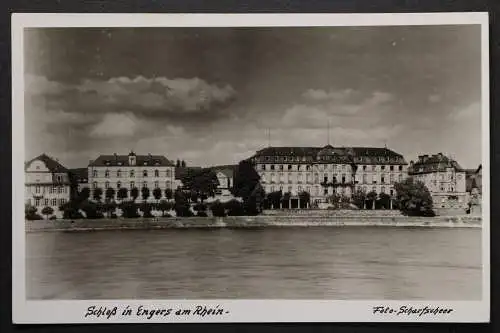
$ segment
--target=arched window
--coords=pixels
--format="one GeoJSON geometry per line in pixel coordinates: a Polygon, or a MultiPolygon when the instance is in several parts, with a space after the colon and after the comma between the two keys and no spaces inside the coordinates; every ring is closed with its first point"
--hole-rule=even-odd
{"type": "Polygon", "coordinates": [[[143,177],[148,177],[148,173],[147,170],[143,170],[143,177]]]}
{"type": "Polygon", "coordinates": [[[130,170],[130,177],[135,177],[135,173],[134,170],[130,170]]]}
{"type": "Polygon", "coordinates": [[[154,173],[155,177],[159,177],[159,170],[155,170],[154,173]]]}
{"type": "Polygon", "coordinates": [[[97,170],[93,170],[93,177],[98,177],[98,171],[97,170]]]}
{"type": "Polygon", "coordinates": [[[120,189],[121,187],[121,183],[119,180],[117,183],[117,189],[120,189]]]}
{"type": "Polygon", "coordinates": [[[105,188],[108,189],[109,187],[109,181],[106,181],[105,184],[105,188]]]}
{"type": "Polygon", "coordinates": [[[121,172],[120,168],[117,172],[117,177],[120,178],[121,176],[121,172]]]}
{"type": "Polygon", "coordinates": [[[135,182],[131,181],[130,184],[130,189],[134,188],[135,186],[135,182]]]}
{"type": "Polygon", "coordinates": [[[147,188],[147,183],[145,180],[143,183],[143,188],[147,188]]]}
{"type": "Polygon", "coordinates": [[[154,187],[157,188],[159,188],[159,182],[157,181],[154,182],[154,187]]]}
{"type": "Polygon", "coordinates": [[[93,187],[94,189],[97,188],[98,185],[97,182],[93,182],[93,187]]]}
{"type": "Polygon", "coordinates": [[[109,170],[105,170],[105,177],[108,178],[109,178],[109,170]]]}

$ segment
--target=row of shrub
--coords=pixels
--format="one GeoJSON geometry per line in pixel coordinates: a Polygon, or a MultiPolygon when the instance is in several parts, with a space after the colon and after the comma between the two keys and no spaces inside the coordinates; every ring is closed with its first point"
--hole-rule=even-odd
{"type": "MultiPolygon", "coordinates": [[[[236,216],[247,215],[245,208],[243,203],[237,200],[233,200],[224,203],[217,201],[209,204],[203,203],[198,203],[192,206],[183,202],[169,202],[163,200],[157,203],[151,203],[145,202],[141,203],[137,203],[133,201],[125,201],[121,203],[109,202],[102,203],[86,200],[78,203],[74,202],[70,202],[63,205],[58,209],[63,213],[63,219],[84,219],[117,218],[116,209],[119,208],[122,212],[121,218],[134,218],[143,217],[150,218],[154,217],[152,210],[160,211],[163,217],[171,217],[170,211],[175,211],[175,215],[181,217],[189,217],[193,216],[208,217],[208,210],[215,216],[219,217],[228,216],[236,216]]],[[[32,206],[26,206],[25,211],[25,218],[28,220],[40,220],[44,218],[38,212],[37,208],[32,206]]],[[[44,207],[40,212],[48,219],[55,219],[56,217],[52,215],[55,211],[50,207],[44,207]]]]}

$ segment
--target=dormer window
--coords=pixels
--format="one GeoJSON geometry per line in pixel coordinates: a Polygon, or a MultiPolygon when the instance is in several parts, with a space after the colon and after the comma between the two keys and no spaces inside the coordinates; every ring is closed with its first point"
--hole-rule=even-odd
{"type": "Polygon", "coordinates": [[[134,166],[136,165],[136,156],[134,155],[129,155],[129,165],[134,166]]]}
{"type": "Polygon", "coordinates": [[[145,161],[144,164],[145,166],[149,164],[145,161]]]}
{"type": "Polygon", "coordinates": [[[120,166],[122,165],[122,162],[120,161],[116,163],[120,166]]]}

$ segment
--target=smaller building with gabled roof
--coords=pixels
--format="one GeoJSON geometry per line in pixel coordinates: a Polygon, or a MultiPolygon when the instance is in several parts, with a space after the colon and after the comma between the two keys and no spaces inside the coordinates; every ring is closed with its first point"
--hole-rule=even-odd
{"type": "Polygon", "coordinates": [[[42,215],[41,211],[46,207],[51,207],[54,213],[59,213],[59,207],[70,200],[70,185],[69,170],[61,164],[58,160],[44,153],[25,163],[25,196],[26,204],[37,208],[38,214],[42,215]]]}

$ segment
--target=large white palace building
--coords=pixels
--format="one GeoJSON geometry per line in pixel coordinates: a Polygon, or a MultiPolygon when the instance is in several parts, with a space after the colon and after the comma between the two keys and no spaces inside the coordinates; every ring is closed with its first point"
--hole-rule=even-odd
{"type": "Polygon", "coordinates": [[[258,151],[251,159],[261,178],[261,183],[267,193],[276,191],[289,192],[293,197],[303,191],[309,192],[313,202],[324,202],[327,198],[335,193],[351,197],[354,191],[360,190],[366,193],[374,191],[378,194],[383,193],[394,195],[394,182],[400,182],[408,176],[407,163],[402,155],[386,148],[358,147],[335,147],[328,145],[324,147],[269,147],[258,151]]]}
{"type": "Polygon", "coordinates": [[[70,200],[70,182],[68,170],[56,160],[43,153],[42,155],[32,159],[25,164],[25,200],[28,205],[36,207],[39,214],[44,207],[51,207],[55,212],[58,211],[58,207],[70,200]]]}
{"type": "Polygon", "coordinates": [[[131,189],[136,188],[140,191],[143,187],[147,187],[150,191],[150,195],[149,199],[153,199],[153,190],[159,187],[162,191],[162,198],[165,198],[165,189],[175,189],[175,166],[173,162],[169,160],[164,156],[158,155],[136,155],[133,151],[127,155],[101,155],[96,159],[90,162],[88,166],[88,182],[91,192],[97,188],[101,188],[104,194],[109,187],[115,189],[115,199],[120,188],[126,188],[129,199],[131,189]]]}

